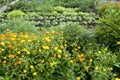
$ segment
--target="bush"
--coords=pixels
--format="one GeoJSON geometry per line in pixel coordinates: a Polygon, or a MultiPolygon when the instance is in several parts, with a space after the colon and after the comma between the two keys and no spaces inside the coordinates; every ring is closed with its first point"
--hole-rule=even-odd
{"type": "Polygon", "coordinates": [[[54,29],[58,31],[63,31],[63,35],[64,39],[66,42],[65,43],[69,46],[67,47],[68,51],[71,51],[69,52],[73,53],[71,52],[77,48],[77,46],[81,46],[81,50],[85,51],[86,50],[88,46],[92,46],[91,48],[93,48],[93,44],[94,45],[98,45],[96,44],[95,31],[93,29],[89,29],[79,25],[80,24],[74,23],[76,24],[72,23],[69,23],[65,24],[60,24],[62,25],[55,27],[57,28],[53,27],[51,28],[54,29]]]}
{"type": "Polygon", "coordinates": [[[8,30],[9,29],[11,31],[16,33],[25,32],[33,33],[38,34],[38,28],[36,28],[34,24],[28,21],[23,20],[25,19],[19,18],[14,18],[16,19],[11,19],[7,21],[0,26],[0,33],[5,33],[7,29],[8,30]]]}
{"type": "Polygon", "coordinates": [[[119,10],[119,6],[117,5],[115,4],[117,3],[105,2],[107,3],[103,3],[99,5],[97,9],[97,13],[100,15],[103,15],[115,12],[119,10]]]}
{"type": "Polygon", "coordinates": [[[117,43],[120,39],[120,35],[119,37],[120,31],[120,25],[119,20],[120,22],[120,15],[119,17],[120,13],[120,12],[113,12],[115,13],[108,14],[104,16],[101,18],[100,18],[99,22],[100,22],[98,26],[96,28],[98,39],[101,44],[105,44],[105,45],[109,46],[109,49],[110,47],[113,51],[113,49],[116,50],[114,49],[119,48],[119,44],[117,43]]]}
{"type": "Polygon", "coordinates": [[[19,10],[15,10],[10,12],[7,14],[7,17],[11,19],[12,18],[22,17],[25,16],[25,13],[19,10]]]}
{"type": "MultiPolygon", "coordinates": [[[[81,49],[79,48],[80,44],[79,46],[78,44],[79,52],[78,51],[74,51],[73,54],[70,54],[67,50],[66,52],[66,47],[68,47],[64,42],[63,38],[63,34],[61,31],[60,33],[53,30],[51,31],[44,31],[39,35],[30,34],[21,32],[20,34],[13,33],[9,31],[4,34],[0,34],[0,64],[1,68],[0,69],[1,73],[0,74],[0,78],[2,78],[6,80],[17,80],[15,79],[24,80],[32,80],[30,79],[36,80],[40,80],[38,79],[44,80],[48,80],[46,79],[53,80],[64,80],[62,79],[69,80],[85,80],[89,79],[92,80],[96,80],[96,76],[98,80],[106,80],[110,79],[113,80],[115,76],[113,75],[112,70],[113,70],[112,66],[116,61],[116,56],[111,55],[111,52],[105,48],[104,47],[100,49],[97,47],[99,49],[91,50],[86,50],[86,52],[82,53],[81,54],[81,49]]],[[[77,45],[77,43],[74,44],[77,45]]]]}

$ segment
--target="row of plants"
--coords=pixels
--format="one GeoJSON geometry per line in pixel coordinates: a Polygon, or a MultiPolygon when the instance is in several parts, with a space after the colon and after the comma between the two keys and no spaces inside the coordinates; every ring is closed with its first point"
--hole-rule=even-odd
{"type": "MultiPolygon", "coordinates": [[[[81,25],[92,26],[94,27],[97,23],[98,16],[94,13],[90,13],[76,12],[71,13],[68,11],[69,12],[65,11],[64,13],[59,13],[61,9],[58,10],[58,8],[57,11],[53,11],[52,13],[48,13],[34,12],[26,12],[26,13],[19,10],[15,10],[5,14],[3,13],[0,14],[1,15],[0,18],[1,16],[1,21],[4,21],[8,19],[8,18],[23,17],[23,16],[27,19],[25,20],[34,21],[36,25],[37,26],[41,27],[45,26],[47,27],[54,26],[58,25],[62,23],[72,22],[75,23],[79,23],[81,25]]],[[[65,9],[67,10],[66,7],[65,9]]],[[[56,8],[58,7],[54,7],[56,8]]]]}
{"type": "Polygon", "coordinates": [[[52,10],[54,8],[52,7],[58,6],[62,6],[68,8],[78,8],[80,12],[81,11],[94,11],[96,6],[98,2],[98,0],[83,0],[85,1],[79,0],[73,0],[75,1],[69,0],[70,1],[66,0],[48,0],[50,1],[44,0],[30,0],[32,1],[28,0],[23,0],[19,1],[17,4],[11,5],[10,4],[10,8],[15,9],[21,9],[27,11],[25,10],[30,11],[38,11],[42,9],[42,11],[46,11],[44,12],[48,11],[47,12],[52,10]],[[80,4],[82,5],[79,5],[80,4]]]}

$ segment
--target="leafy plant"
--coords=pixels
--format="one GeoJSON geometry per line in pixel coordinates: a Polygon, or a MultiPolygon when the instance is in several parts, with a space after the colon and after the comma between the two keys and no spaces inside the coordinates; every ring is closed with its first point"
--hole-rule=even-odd
{"type": "Polygon", "coordinates": [[[14,18],[16,19],[9,20],[5,23],[0,26],[0,33],[5,33],[7,29],[13,32],[19,33],[22,32],[26,32],[33,33],[37,34],[38,32],[38,28],[35,27],[34,24],[28,21],[23,20],[25,19],[19,18],[14,18]]]}
{"type": "Polygon", "coordinates": [[[7,17],[11,19],[12,18],[22,17],[25,16],[25,13],[19,10],[15,10],[10,12],[7,14],[7,17]]]}
{"type": "Polygon", "coordinates": [[[120,22],[119,24],[120,19],[119,14],[120,16],[120,12],[115,12],[111,14],[108,14],[104,16],[101,18],[100,17],[99,24],[96,28],[98,39],[100,43],[110,46],[108,47],[112,49],[112,50],[120,47],[119,46],[117,43],[120,39],[119,35],[120,33],[120,22]]]}

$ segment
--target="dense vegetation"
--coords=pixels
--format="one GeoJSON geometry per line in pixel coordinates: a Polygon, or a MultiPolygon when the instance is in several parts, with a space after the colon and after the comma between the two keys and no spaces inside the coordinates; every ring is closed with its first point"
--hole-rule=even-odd
{"type": "Polygon", "coordinates": [[[58,0],[21,0],[13,5],[9,5],[6,11],[0,13],[0,68],[0,80],[120,80],[120,35],[119,37],[120,31],[120,3],[111,3],[107,2],[107,3],[98,4],[98,0],[58,0]]]}

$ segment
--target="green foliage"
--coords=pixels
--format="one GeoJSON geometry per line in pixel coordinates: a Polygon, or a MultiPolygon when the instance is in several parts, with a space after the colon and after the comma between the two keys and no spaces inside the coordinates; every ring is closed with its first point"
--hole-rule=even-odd
{"type": "Polygon", "coordinates": [[[19,10],[16,10],[9,12],[7,16],[7,17],[11,19],[14,18],[21,17],[25,16],[25,13],[19,10]]]}
{"type": "Polygon", "coordinates": [[[85,1],[81,0],[73,0],[75,1],[71,0],[55,0],[55,1],[57,5],[71,8],[79,8],[81,12],[82,11],[89,11],[93,10],[94,12],[95,8],[95,3],[94,5],[95,1],[97,4],[98,0],[83,0],[85,1]]]}
{"type": "Polygon", "coordinates": [[[120,12],[114,12],[116,13],[108,14],[106,15],[101,18],[100,17],[99,24],[96,28],[98,39],[100,43],[104,43],[104,44],[109,46],[112,50],[120,47],[118,45],[117,43],[120,39],[120,35],[119,37],[120,31],[120,22],[119,24],[120,20],[120,15],[119,17],[120,13],[120,12]]]}
{"type": "Polygon", "coordinates": [[[61,24],[61,25],[56,27],[52,27],[52,29],[54,29],[58,31],[63,31],[64,34],[63,35],[65,41],[67,41],[68,48],[68,52],[69,50],[70,52],[75,49],[75,47],[79,46],[79,45],[83,48],[80,50],[84,50],[83,51],[87,49],[88,46],[92,46],[92,48],[91,49],[96,47],[93,47],[93,45],[98,45],[96,44],[95,31],[93,29],[89,29],[79,25],[80,24],[74,23],[68,23],[66,24],[61,24]]]}
{"type": "MultiPolygon", "coordinates": [[[[100,48],[97,46],[96,45],[97,49],[92,50],[89,45],[88,48],[90,50],[87,50],[84,52],[81,51],[82,46],[77,44],[78,43],[73,43],[78,46],[74,46],[75,49],[77,47],[78,51],[74,50],[72,55],[70,52],[66,50],[69,45],[66,46],[67,43],[63,43],[67,40],[64,40],[63,35],[64,34],[61,30],[61,32],[57,32],[54,30],[49,31],[45,30],[46,31],[42,31],[39,35],[30,34],[21,32],[22,33],[18,34],[8,31],[4,34],[0,34],[0,40],[1,38],[0,47],[0,67],[1,65],[0,72],[1,70],[0,77],[1,79],[10,80],[15,80],[17,79],[22,80],[27,79],[31,80],[32,79],[37,80],[41,79],[42,80],[47,80],[49,77],[49,80],[64,80],[62,79],[69,80],[80,80],[80,79],[84,80],[91,79],[89,80],[95,79],[98,77],[97,79],[101,80],[104,79],[104,80],[113,79],[115,78],[114,73],[111,72],[114,70],[113,66],[115,62],[116,64],[116,55],[111,54],[112,52],[108,50],[107,49],[106,47],[102,47],[100,48]]],[[[68,36],[64,36],[65,38],[68,36]]],[[[77,41],[76,39],[73,41],[77,41]]]]}
{"type": "Polygon", "coordinates": [[[28,21],[23,20],[25,19],[19,18],[14,18],[16,19],[9,20],[5,23],[0,26],[0,33],[5,33],[8,28],[10,31],[18,33],[23,32],[33,33],[37,34],[38,33],[38,29],[34,26],[34,24],[28,21]]]}
{"type": "Polygon", "coordinates": [[[119,10],[119,8],[117,4],[115,3],[107,2],[105,3],[99,4],[97,9],[97,13],[100,15],[103,15],[115,12],[119,10]]]}

